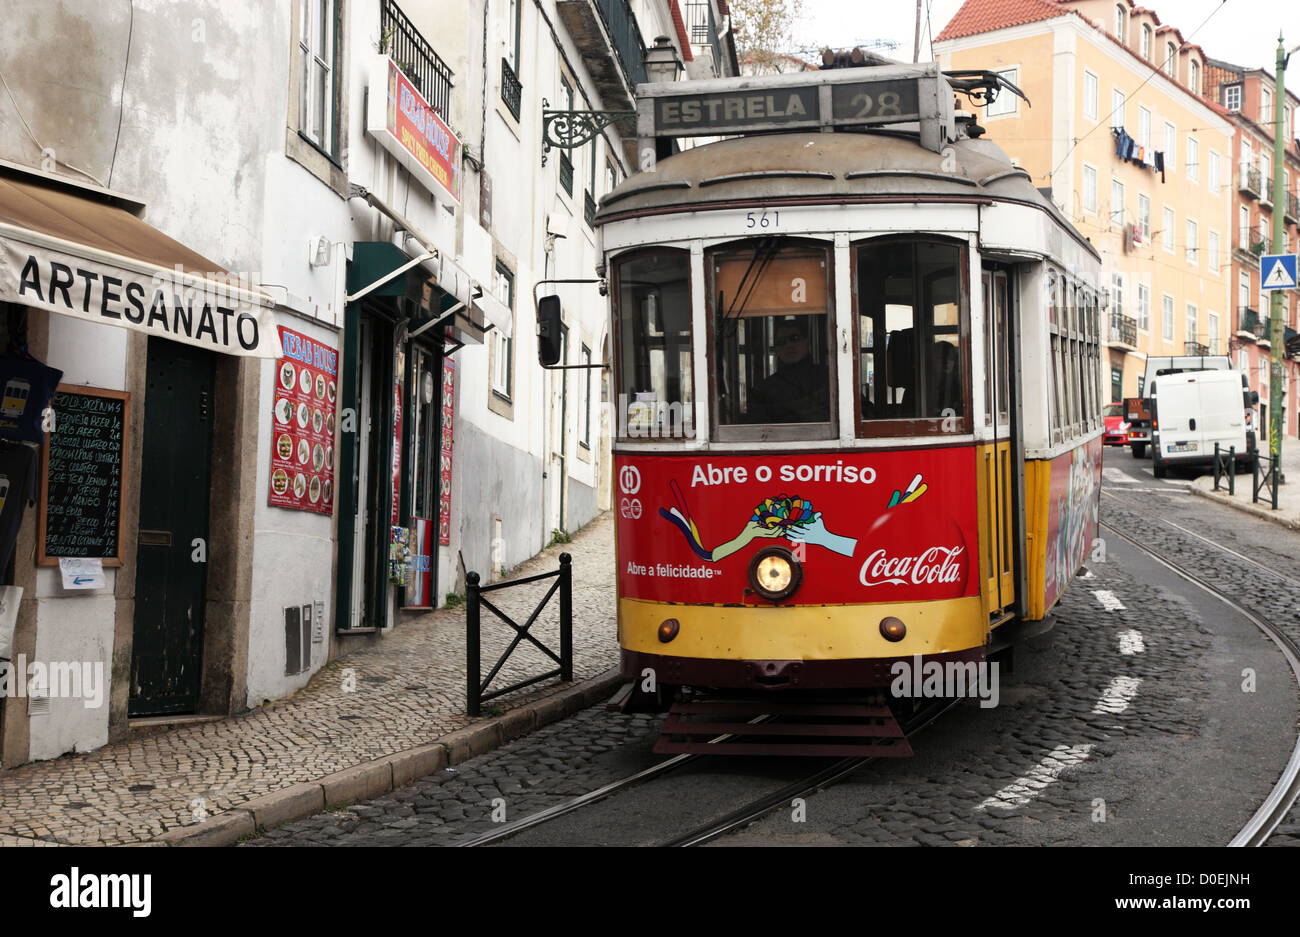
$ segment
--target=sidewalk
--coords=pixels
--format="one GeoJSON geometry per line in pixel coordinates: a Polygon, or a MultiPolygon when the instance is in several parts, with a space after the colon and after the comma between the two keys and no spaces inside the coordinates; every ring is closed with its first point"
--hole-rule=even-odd
{"type": "MultiPolygon", "coordinates": [[[[369,797],[497,745],[613,692],[617,662],[612,514],[606,512],[566,544],[551,547],[510,574],[511,578],[555,570],[561,551],[573,555],[574,683],[562,688],[553,680],[484,704],[484,717],[475,721],[465,715],[465,608],[440,610],[401,624],[378,644],[329,663],[297,694],[236,717],[185,726],[108,745],[95,751],[22,766],[0,775],[0,845],[119,844],[194,839],[220,842],[336,804],[369,797]]],[[[524,621],[553,579],[490,594],[491,600],[518,621],[524,621]]],[[[492,683],[499,687],[555,665],[525,641],[492,683]]],[[[484,608],[482,618],[484,676],[515,633],[484,608]]],[[[558,595],[531,630],[542,642],[559,652],[558,595]]]]}
{"type": "Polygon", "coordinates": [[[1213,474],[1203,475],[1194,480],[1190,487],[1193,493],[1214,501],[1280,524],[1294,530],[1300,530],[1300,441],[1289,438],[1283,441],[1282,472],[1286,482],[1279,486],[1278,508],[1275,512],[1271,507],[1271,496],[1266,499],[1267,490],[1262,492],[1259,503],[1252,503],[1252,473],[1248,468],[1244,473],[1239,469],[1235,482],[1235,496],[1229,496],[1227,492],[1227,478],[1220,479],[1220,491],[1213,491],[1213,474]]]}

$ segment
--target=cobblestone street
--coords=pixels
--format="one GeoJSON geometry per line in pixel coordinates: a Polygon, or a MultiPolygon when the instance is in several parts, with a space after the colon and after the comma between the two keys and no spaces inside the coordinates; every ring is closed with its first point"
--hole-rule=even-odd
{"type": "MultiPolygon", "coordinates": [[[[204,815],[210,817],[262,795],[431,742],[474,722],[465,715],[465,617],[463,608],[438,611],[403,622],[375,646],[330,663],[296,695],[234,718],[176,728],[108,745],[93,752],[34,763],[0,774],[0,833],[14,839],[69,844],[142,843],[204,815]]],[[[573,556],[574,680],[588,679],[617,665],[613,595],[612,520],[607,513],[574,536],[572,543],[552,546],[510,574],[519,577],[556,569],[561,551],[573,556]]],[[[553,579],[491,594],[494,603],[523,622],[553,579]]],[[[525,641],[494,682],[499,686],[555,666],[525,641]]],[[[514,633],[484,610],[482,627],[484,675],[514,633]]],[[[554,692],[554,680],[485,705],[485,715],[498,714],[554,692]]],[[[532,630],[549,647],[558,648],[558,607],[554,599],[532,630]]]]}

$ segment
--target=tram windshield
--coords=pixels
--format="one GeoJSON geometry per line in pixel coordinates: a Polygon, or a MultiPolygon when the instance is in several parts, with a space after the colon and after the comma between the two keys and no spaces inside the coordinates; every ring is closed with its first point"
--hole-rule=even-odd
{"type": "Polygon", "coordinates": [[[693,435],[692,339],[688,252],[676,249],[658,249],[635,253],[618,263],[616,270],[619,376],[619,437],[681,437],[693,435]]]}
{"type": "Polygon", "coordinates": [[[866,421],[958,417],[964,417],[965,362],[966,355],[962,338],[962,249],[956,245],[938,242],[888,240],[868,242],[858,248],[857,285],[859,340],[859,375],[862,419],[866,421]]]}
{"type": "Polygon", "coordinates": [[[780,240],[770,237],[710,254],[716,358],[716,389],[719,426],[742,424],[828,424],[831,420],[831,390],[828,252],[825,247],[803,244],[783,245],[780,240]]]}

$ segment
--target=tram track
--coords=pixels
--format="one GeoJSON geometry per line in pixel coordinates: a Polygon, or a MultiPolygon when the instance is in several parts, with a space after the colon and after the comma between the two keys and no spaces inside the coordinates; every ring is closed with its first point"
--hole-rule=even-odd
{"type": "MultiPolygon", "coordinates": [[[[654,845],[675,848],[702,845],[756,820],[793,799],[807,796],[838,782],[878,758],[870,756],[840,758],[829,765],[753,800],[721,816],[695,827],[688,832],[660,841],[654,845]]],[[[466,847],[492,845],[509,839],[526,830],[549,822],[674,771],[690,762],[703,759],[703,755],[685,754],[673,757],[634,774],[528,816],[459,844],[466,847]]],[[[908,737],[921,731],[962,700],[938,700],[919,711],[902,726],[908,737]]],[[[728,736],[721,736],[713,741],[724,741],[728,736]]],[[[770,717],[758,717],[754,723],[770,717]]]]}
{"type": "MultiPolygon", "coordinates": [[[[1300,647],[1264,617],[1177,562],[1139,542],[1110,523],[1101,521],[1102,526],[1179,577],[1192,584],[1235,611],[1254,625],[1279,648],[1296,681],[1300,686],[1300,647]]],[[[1262,846],[1288,815],[1300,795],[1300,738],[1298,736],[1288,761],[1267,797],[1247,822],[1227,844],[1231,847],[1262,846]]],[[[1134,510],[1203,541],[1219,550],[1299,586],[1300,582],[1172,522],[1131,506],[1123,499],[1110,495],[1115,500],[1134,510]]]]}

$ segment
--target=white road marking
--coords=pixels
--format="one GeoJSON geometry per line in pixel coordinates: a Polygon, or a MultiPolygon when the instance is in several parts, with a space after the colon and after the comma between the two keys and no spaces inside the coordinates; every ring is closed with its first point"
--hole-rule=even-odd
{"type": "Polygon", "coordinates": [[[1152,468],[1148,467],[1142,467],[1141,471],[1150,476],[1154,477],[1154,473],[1152,468]]]}
{"type": "Polygon", "coordinates": [[[1134,478],[1117,468],[1103,468],[1104,478],[1112,483],[1124,485],[1135,485],[1141,483],[1139,479],[1134,478]]]}
{"type": "Polygon", "coordinates": [[[1122,655],[1133,655],[1145,652],[1145,647],[1142,635],[1139,631],[1131,629],[1119,633],[1119,650],[1122,655]]]}
{"type": "Polygon", "coordinates": [[[978,805],[975,810],[984,810],[990,807],[1012,808],[1025,805],[1060,777],[1065,770],[1078,766],[1089,757],[1094,745],[1084,744],[1075,746],[1059,745],[1049,753],[1023,777],[1008,785],[978,805]]]}
{"type": "Polygon", "coordinates": [[[1111,590],[1096,590],[1093,593],[1098,602],[1108,611],[1125,610],[1126,608],[1111,590]]]}
{"type": "Polygon", "coordinates": [[[1092,711],[1093,714],[1120,714],[1126,710],[1136,695],[1142,679],[1126,676],[1115,676],[1092,711]]]}

